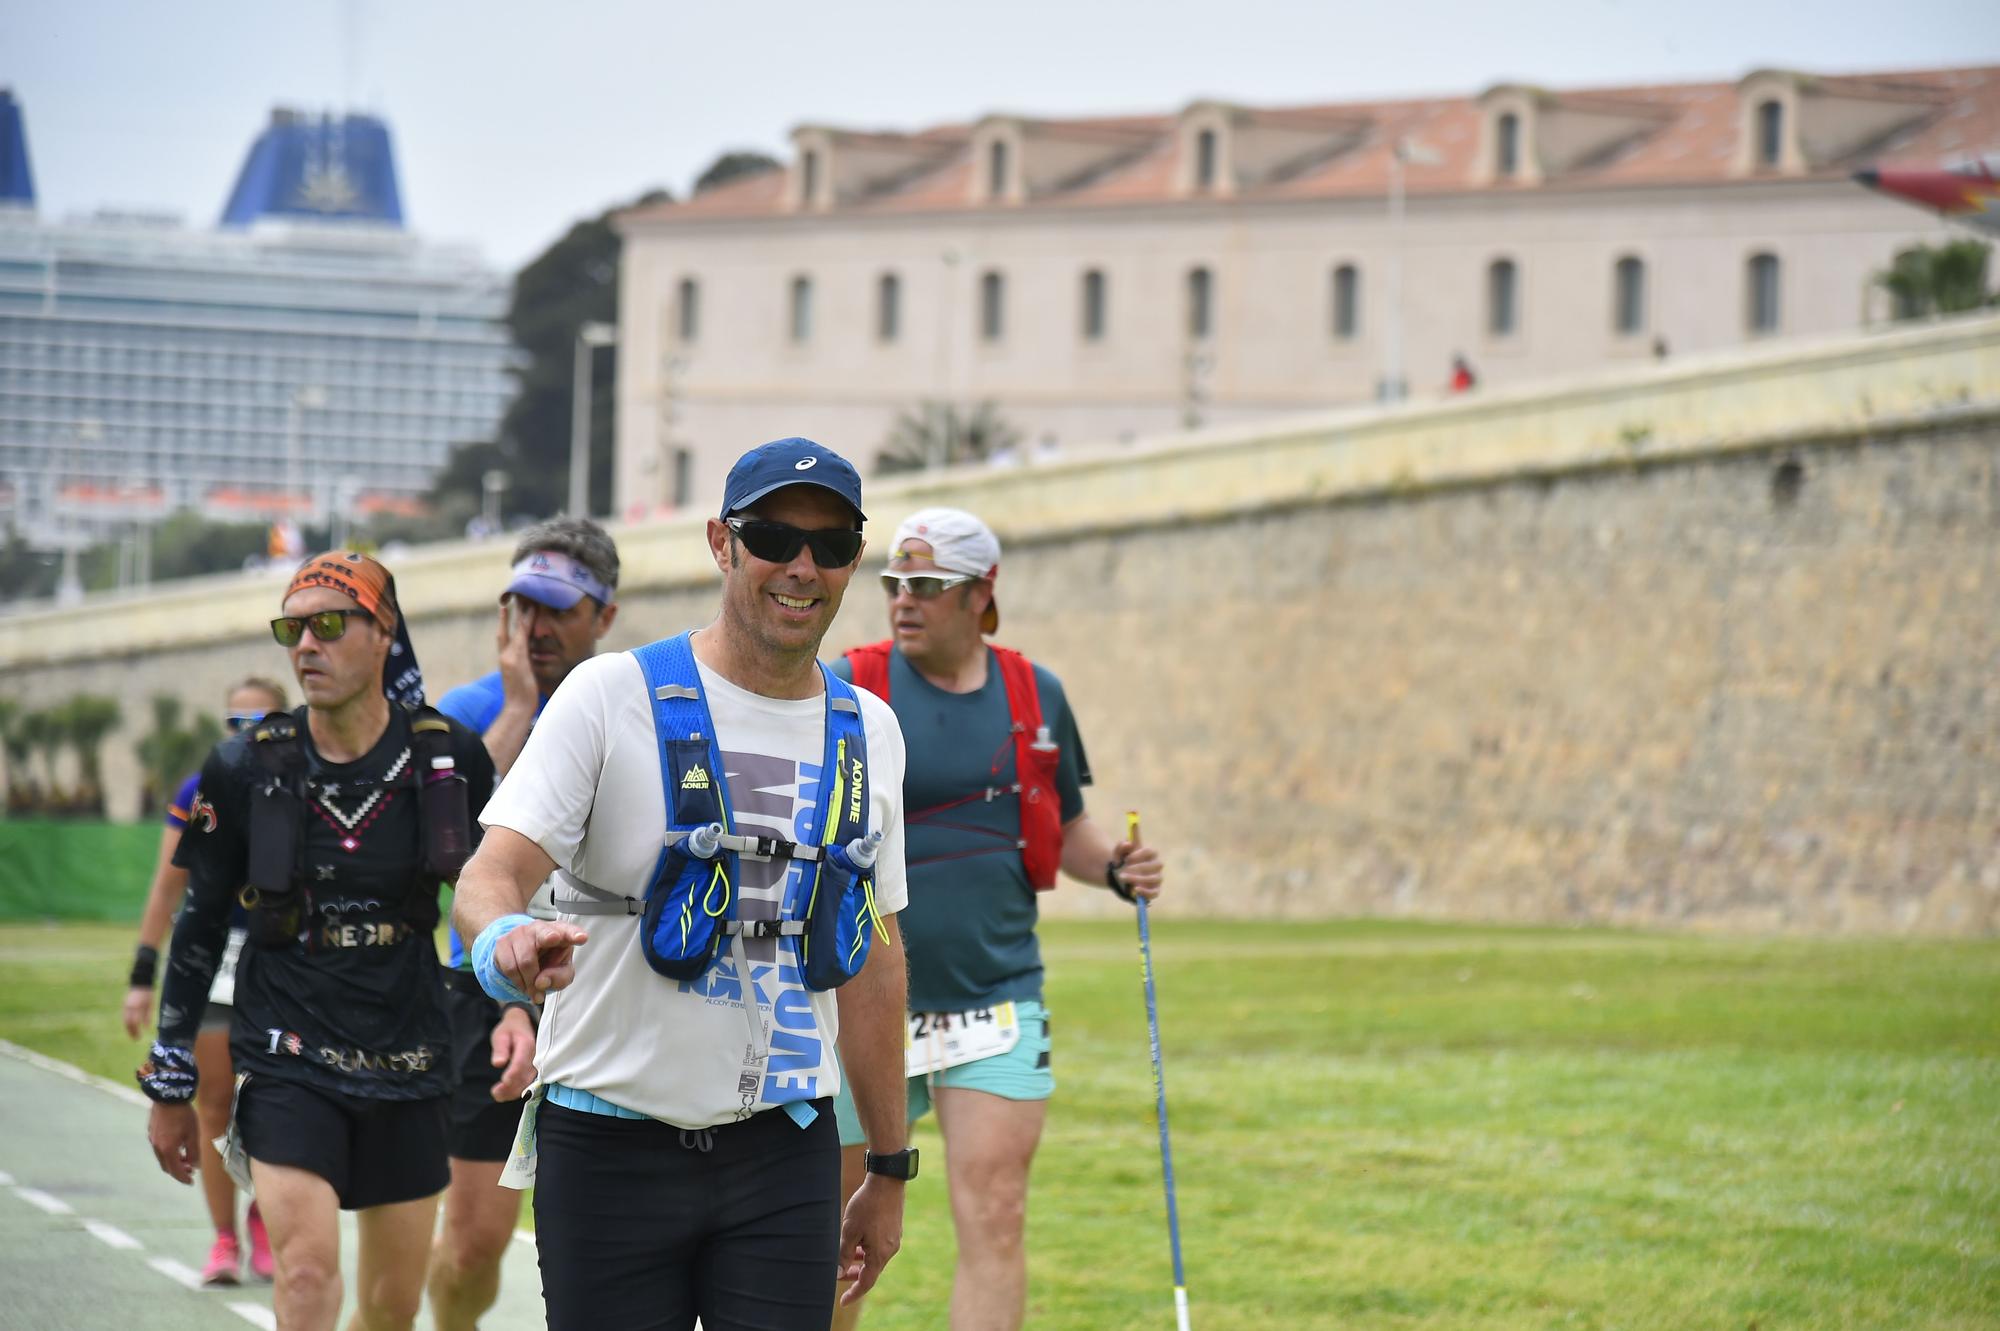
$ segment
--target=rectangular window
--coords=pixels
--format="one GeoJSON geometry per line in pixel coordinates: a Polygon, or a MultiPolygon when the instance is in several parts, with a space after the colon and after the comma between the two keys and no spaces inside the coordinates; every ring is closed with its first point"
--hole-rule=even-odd
{"type": "Polygon", "coordinates": [[[980,333],[982,340],[989,342],[999,342],[1004,334],[1004,280],[1001,274],[995,271],[988,271],[982,275],[980,286],[980,333]]]}
{"type": "Polygon", "coordinates": [[[1489,266],[1488,274],[1487,329],[1490,336],[1505,337],[1515,334],[1518,326],[1517,297],[1517,269],[1512,259],[1495,259],[1489,266]]]}
{"type": "Polygon", "coordinates": [[[885,343],[891,343],[897,340],[899,333],[900,311],[900,282],[896,274],[883,274],[878,281],[876,330],[878,341],[885,343]]]}
{"type": "Polygon", "coordinates": [[[1084,340],[1094,342],[1104,340],[1107,322],[1107,301],[1105,277],[1101,270],[1091,269],[1084,274],[1082,284],[1082,310],[1081,329],[1084,340]]]}
{"type": "Polygon", "coordinates": [[[693,278],[683,278],[679,284],[677,300],[677,329],[679,340],[686,343],[692,343],[697,339],[699,328],[699,286],[693,278]]]}
{"type": "Polygon", "coordinates": [[[1359,272],[1353,264],[1341,264],[1335,268],[1332,279],[1331,302],[1332,335],[1339,341],[1352,341],[1359,333],[1359,272]]]}
{"type": "Polygon", "coordinates": [[[1747,329],[1754,334],[1770,334],[1779,331],[1781,323],[1781,276],[1777,256],[1766,253],[1752,256],[1747,265],[1747,329]]]}
{"type": "Polygon", "coordinates": [[[1212,275],[1206,267],[1198,267],[1189,271],[1187,278],[1187,330],[1190,337],[1197,340],[1207,339],[1212,335],[1213,323],[1212,300],[1212,275]]]}
{"type": "Polygon", "coordinates": [[[1636,335],[1645,329],[1645,267],[1641,260],[1633,256],[1624,256],[1617,261],[1614,271],[1614,330],[1621,335],[1636,335]]]}
{"type": "Polygon", "coordinates": [[[812,282],[805,275],[793,278],[790,289],[789,320],[790,340],[796,344],[803,344],[810,340],[812,329],[812,282]]]}

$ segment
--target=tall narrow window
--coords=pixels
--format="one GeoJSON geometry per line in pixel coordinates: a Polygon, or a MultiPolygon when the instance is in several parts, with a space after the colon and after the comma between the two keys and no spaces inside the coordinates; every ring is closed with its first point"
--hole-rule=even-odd
{"type": "Polygon", "coordinates": [[[1107,324],[1107,292],[1105,276],[1101,270],[1091,269],[1083,274],[1081,294],[1081,333],[1086,341],[1102,341],[1105,335],[1107,324]]]}
{"type": "Polygon", "coordinates": [[[1196,267],[1187,273],[1187,329],[1190,337],[1197,340],[1210,338],[1213,327],[1213,278],[1207,267],[1196,267]]]}
{"type": "Polygon", "coordinates": [[[1346,341],[1356,337],[1359,330],[1359,302],[1360,294],[1358,270],[1351,264],[1342,264],[1333,269],[1331,293],[1331,332],[1336,339],[1346,341]]]}
{"type": "Polygon", "coordinates": [[[1507,112],[1499,116],[1496,125],[1496,175],[1512,178],[1518,174],[1520,163],[1520,124],[1518,114],[1507,112]]]}
{"type": "Polygon", "coordinates": [[[1645,296],[1645,265],[1638,257],[1628,255],[1620,258],[1614,266],[1614,301],[1613,322],[1615,331],[1622,335],[1634,335],[1643,331],[1646,323],[1645,296]]]}
{"type": "Polygon", "coordinates": [[[1781,163],[1783,142],[1783,106],[1778,100],[1765,100],[1756,107],[1757,164],[1766,167],[1776,167],[1781,163]]]}
{"type": "Polygon", "coordinates": [[[698,338],[699,324],[699,285],[693,278],[684,278],[680,281],[677,296],[677,331],[679,340],[686,343],[694,342],[698,338]]]}
{"type": "Polygon", "coordinates": [[[1195,183],[1197,189],[1206,191],[1214,189],[1217,172],[1217,136],[1213,129],[1202,129],[1196,135],[1196,160],[1195,183]]]}
{"type": "Polygon", "coordinates": [[[1749,331],[1755,335],[1778,332],[1781,320],[1781,277],[1778,257],[1768,253],[1752,255],[1747,265],[1746,317],[1749,331]]]}
{"type": "Polygon", "coordinates": [[[996,140],[988,145],[988,196],[996,200],[1005,199],[1009,195],[1008,178],[1008,146],[1004,141],[996,140]]]}
{"type": "Polygon", "coordinates": [[[790,289],[789,318],[790,339],[795,343],[805,343],[810,339],[812,330],[812,283],[810,278],[802,275],[793,278],[790,289]]]}
{"type": "Polygon", "coordinates": [[[983,340],[989,342],[999,342],[1004,335],[1004,278],[998,271],[988,271],[982,275],[980,285],[980,334],[983,340]]]}
{"type": "Polygon", "coordinates": [[[1487,275],[1487,330],[1490,336],[1501,337],[1512,336],[1518,329],[1518,282],[1516,265],[1511,259],[1501,258],[1490,262],[1487,275]]]}
{"type": "Polygon", "coordinates": [[[683,447],[674,449],[672,481],[672,504],[677,509],[685,507],[692,501],[692,450],[683,447]]]}
{"type": "Polygon", "coordinates": [[[900,314],[900,282],[897,274],[885,273],[878,279],[876,319],[876,334],[879,342],[891,343],[897,340],[899,334],[900,314]]]}
{"type": "Polygon", "coordinates": [[[803,152],[801,159],[801,202],[803,206],[810,207],[814,205],[818,191],[818,155],[816,150],[809,149],[803,152]]]}

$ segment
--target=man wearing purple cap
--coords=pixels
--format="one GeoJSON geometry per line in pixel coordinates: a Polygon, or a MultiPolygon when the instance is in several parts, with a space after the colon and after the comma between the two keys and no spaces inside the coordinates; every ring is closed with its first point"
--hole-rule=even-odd
{"type": "Polygon", "coordinates": [[[907,1141],[903,1087],[904,959],[895,915],[906,905],[902,844],[903,744],[891,709],[829,677],[816,655],[863,551],[860,477],[843,457],[798,437],[753,448],[733,466],[705,541],[723,584],[719,614],[699,630],[585,662],[555,696],[484,814],[489,848],[462,874],[454,921],[473,942],[475,969],[488,994],[547,1000],[537,1059],[543,1086],[507,1171],[510,1183],[532,1180],[543,1288],[551,1331],[636,1326],[825,1331],[838,1275],[849,1280],[848,1301],[866,1292],[901,1243],[904,1189],[918,1165],[907,1141]],[[864,1179],[843,1211],[832,1093],[848,1080],[868,1146],[864,1179]],[[860,882],[870,882],[863,932],[846,951],[810,953],[792,941],[847,913],[860,882]],[[869,837],[871,878],[825,878],[824,866],[863,842],[833,838],[843,826],[869,837]],[[691,930],[728,948],[686,971],[664,962],[662,950],[691,930]],[[522,913],[534,888],[560,866],[554,922],[522,913]],[[845,956],[854,970],[828,980],[811,965],[845,956]],[[822,882],[842,903],[840,915],[822,915],[822,882]],[[701,883],[702,924],[691,924],[696,899],[685,883],[701,883]]]}
{"type": "MultiPolygon", "coordinates": [[[[502,1006],[479,989],[460,937],[452,930],[449,940],[452,968],[446,976],[458,1077],[451,1104],[451,1182],[444,1199],[442,1228],[433,1250],[428,1289],[438,1331],[469,1331],[497,1299],[502,1259],[519,1220],[519,1195],[498,1185],[522,1112],[522,1094],[532,1080],[535,1039],[532,1010],[526,1005],[502,1006]]],[[[591,657],[615,620],[619,557],[611,536],[591,520],[561,517],[527,529],[515,548],[509,582],[499,601],[498,670],[444,694],[438,709],[481,735],[499,774],[509,771],[550,696],[575,667],[591,657]]]]}

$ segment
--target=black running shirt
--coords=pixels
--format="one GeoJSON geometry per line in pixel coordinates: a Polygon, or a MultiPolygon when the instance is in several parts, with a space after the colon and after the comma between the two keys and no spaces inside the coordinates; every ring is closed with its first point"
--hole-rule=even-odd
{"type": "MultiPolygon", "coordinates": [[[[370,752],[349,764],[324,761],[312,745],[305,707],[295,712],[307,763],[302,885],[311,898],[302,936],[275,947],[245,946],[237,971],[231,1049],[238,1071],[377,1099],[414,1100],[447,1094],[455,1081],[450,1033],[433,933],[408,929],[410,893],[437,892],[439,883],[421,881],[415,757],[407,712],[392,705],[389,726],[370,752]]],[[[250,731],[220,743],[203,766],[198,794],[174,861],[190,871],[189,889],[174,933],[161,997],[160,1041],[191,1048],[247,865],[252,794],[268,778],[253,756],[250,731]]],[[[477,816],[494,786],[494,768],[479,736],[451,721],[450,750],[466,782],[472,835],[480,835],[477,816]]]]}

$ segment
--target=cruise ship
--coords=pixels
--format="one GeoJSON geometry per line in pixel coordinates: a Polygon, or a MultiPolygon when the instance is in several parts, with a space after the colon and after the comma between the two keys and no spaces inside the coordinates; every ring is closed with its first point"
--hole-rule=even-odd
{"type": "Polygon", "coordinates": [[[54,221],[38,215],[21,105],[0,89],[0,521],[40,550],[64,550],[137,532],[181,509],[223,520],[314,523],[415,506],[456,444],[491,439],[513,391],[513,354],[503,322],[509,282],[471,249],[428,242],[406,229],[389,128],[379,117],[276,111],[249,151],[216,228],[192,228],[173,218],[124,213],[54,221]]]}

